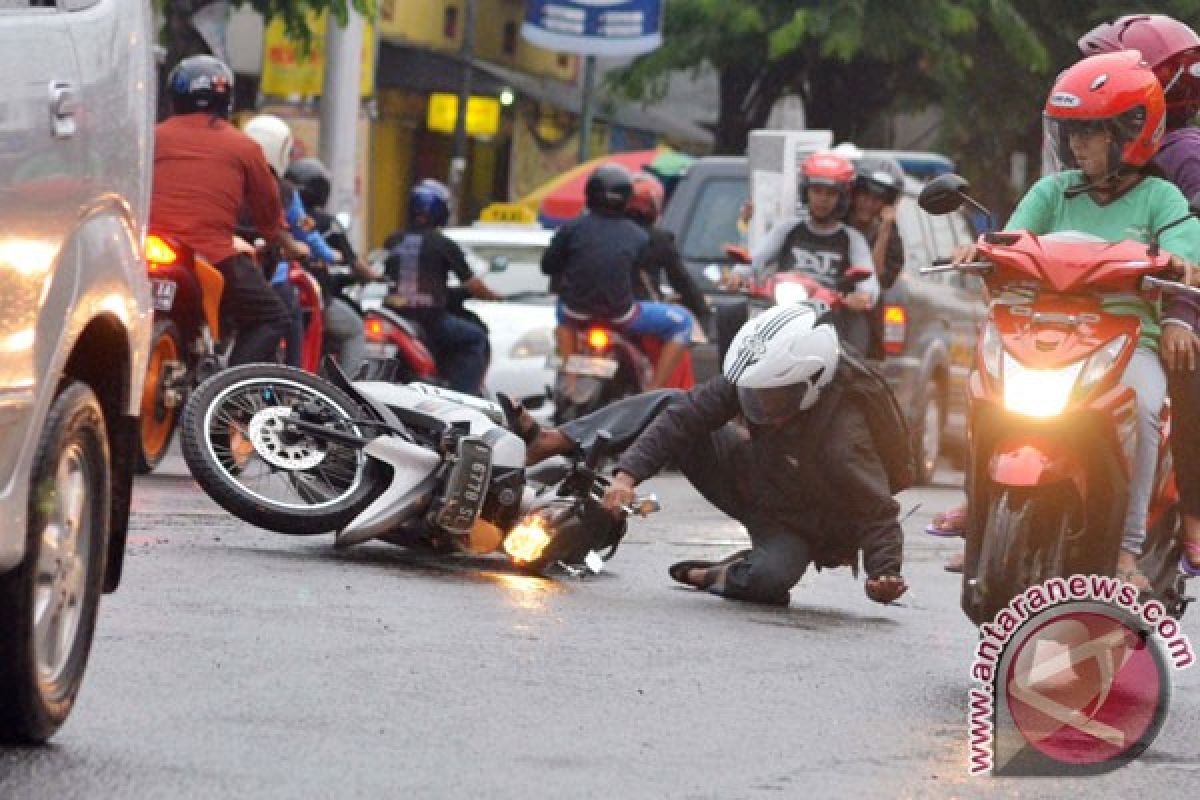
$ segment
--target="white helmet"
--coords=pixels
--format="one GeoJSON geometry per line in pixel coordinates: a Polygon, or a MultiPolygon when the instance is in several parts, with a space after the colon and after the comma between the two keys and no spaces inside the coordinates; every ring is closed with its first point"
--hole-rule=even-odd
{"type": "Polygon", "coordinates": [[[243,131],[259,144],[268,163],[278,176],[283,177],[290,163],[293,146],[293,136],[289,126],[284,120],[274,115],[262,114],[254,117],[247,122],[243,131]]]}
{"type": "Polygon", "coordinates": [[[723,371],[726,378],[737,387],[740,407],[748,420],[755,424],[778,423],[815,405],[821,389],[832,381],[839,361],[840,351],[838,337],[833,325],[824,320],[829,308],[821,302],[804,302],[773,307],[743,325],[734,338],[724,360],[723,371]]]}

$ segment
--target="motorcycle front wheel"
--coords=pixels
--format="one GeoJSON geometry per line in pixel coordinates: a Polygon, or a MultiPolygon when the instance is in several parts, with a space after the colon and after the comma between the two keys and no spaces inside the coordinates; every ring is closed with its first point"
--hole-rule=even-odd
{"type": "Polygon", "coordinates": [[[1066,577],[1069,564],[1069,540],[1081,525],[1082,512],[1076,492],[1064,486],[1045,486],[1033,488],[1003,487],[992,499],[982,537],[978,575],[980,600],[971,619],[977,624],[989,622],[1018,595],[1029,588],[1055,577],[1066,577]]]}
{"type": "Polygon", "coordinates": [[[246,522],[275,532],[297,535],[319,534],[339,530],[353,520],[382,491],[381,474],[360,448],[321,437],[288,430],[287,419],[303,406],[307,420],[319,417],[331,431],[367,438],[372,430],[358,422],[366,416],[355,401],[329,382],[301,370],[269,364],[251,364],[223,371],[200,386],[188,401],[181,422],[183,456],[197,482],[219,505],[246,522]]]}

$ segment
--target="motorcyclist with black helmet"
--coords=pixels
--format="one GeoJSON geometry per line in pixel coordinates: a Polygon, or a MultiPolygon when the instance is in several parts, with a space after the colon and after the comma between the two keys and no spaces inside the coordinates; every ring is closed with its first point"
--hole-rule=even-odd
{"type": "Polygon", "coordinates": [[[225,279],[220,311],[233,320],[239,333],[229,361],[231,365],[271,361],[289,325],[288,310],[272,290],[258,265],[234,245],[235,229],[244,204],[259,233],[269,242],[280,240],[284,217],[274,177],[258,144],[229,123],[234,77],[227,65],[212,56],[202,55],[185,58],[171,71],[167,82],[174,115],[156,126],[153,179],[149,227],[179,240],[214,265],[225,279]]]}
{"type": "Polygon", "coordinates": [[[408,197],[408,227],[389,236],[384,244],[386,250],[385,273],[394,287],[385,301],[386,305],[423,326],[441,373],[453,390],[481,396],[488,355],[487,332],[477,324],[447,311],[447,280],[450,273],[457,276],[463,288],[473,296],[487,301],[501,301],[503,297],[492,291],[482,279],[474,275],[461,248],[439,230],[449,220],[450,196],[448,189],[437,181],[427,179],[413,187],[408,197]]]}
{"type": "Polygon", "coordinates": [[[317,232],[341,257],[341,263],[350,267],[350,272],[336,273],[317,264],[310,270],[321,285],[325,303],[323,315],[326,338],[342,369],[349,375],[354,376],[365,359],[365,337],[362,314],[358,305],[343,292],[348,286],[371,281],[379,278],[354,251],[346,232],[336,218],[325,209],[331,190],[330,173],[318,158],[308,157],[291,162],[284,177],[295,186],[317,232]]]}
{"type": "MultiPolygon", "coordinates": [[[[903,170],[893,158],[862,158],[855,163],[856,175],[847,222],[864,236],[870,246],[876,274],[882,290],[890,289],[903,269],[905,256],[903,244],[896,227],[897,203],[902,192],[905,180],[903,170]]],[[[877,302],[870,316],[870,342],[867,354],[869,358],[880,359],[885,357],[883,346],[883,305],[877,302]]]]}
{"type": "Polygon", "coordinates": [[[629,171],[617,164],[604,164],[590,175],[585,187],[587,212],[559,228],[543,255],[541,266],[559,295],[557,340],[559,355],[565,357],[574,349],[575,330],[587,326],[592,320],[601,320],[621,331],[658,338],[664,343],[649,388],[666,386],[686,352],[693,322],[691,315],[671,304],[636,301],[633,290],[633,276],[649,245],[649,235],[626,216],[626,209],[633,192],[633,181],[629,171]]]}

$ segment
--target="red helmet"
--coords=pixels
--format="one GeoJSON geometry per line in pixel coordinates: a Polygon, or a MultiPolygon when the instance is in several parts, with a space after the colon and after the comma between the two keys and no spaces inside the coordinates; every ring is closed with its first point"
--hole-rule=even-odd
{"type": "Polygon", "coordinates": [[[665,192],[660,182],[653,176],[644,172],[634,175],[632,194],[626,207],[626,212],[628,216],[644,224],[652,224],[656,222],[662,211],[665,198],[665,192]]]}
{"type": "Polygon", "coordinates": [[[807,191],[810,186],[817,185],[830,186],[838,190],[840,196],[836,212],[838,216],[844,215],[849,206],[851,190],[856,174],[855,167],[850,160],[839,154],[827,151],[820,151],[809,155],[801,165],[800,172],[801,176],[799,189],[802,201],[807,204],[807,191]]]}
{"type": "Polygon", "coordinates": [[[1168,107],[1193,112],[1200,106],[1200,38],[1191,27],[1169,16],[1156,14],[1139,14],[1120,17],[1116,21],[1099,25],[1080,39],[1078,44],[1082,52],[1087,55],[1130,49],[1139,51],[1154,72],[1164,90],[1168,107]]]}
{"type": "Polygon", "coordinates": [[[1121,168],[1136,168],[1146,164],[1156,153],[1165,130],[1165,105],[1162,88],[1154,74],[1136,51],[1126,50],[1085,58],[1059,75],[1045,104],[1044,113],[1047,153],[1055,169],[1073,168],[1077,165],[1067,140],[1070,134],[1103,130],[1111,135],[1113,142],[1109,157],[1109,172],[1114,173],[1121,168]]]}

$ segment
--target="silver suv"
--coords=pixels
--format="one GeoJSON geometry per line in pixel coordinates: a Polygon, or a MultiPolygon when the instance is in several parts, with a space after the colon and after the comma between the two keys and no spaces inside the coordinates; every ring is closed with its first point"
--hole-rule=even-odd
{"type": "Polygon", "coordinates": [[[0,0],[0,70],[5,86],[0,98],[0,521],[0,742],[42,742],[58,730],[74,703],[88,658],[100,594],[115,589],[120,577],[129,512],[133,454],[152,316],[141,252],[151,183],[154,87],[151,14],[148,0],[0,0]]]}

